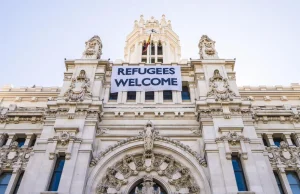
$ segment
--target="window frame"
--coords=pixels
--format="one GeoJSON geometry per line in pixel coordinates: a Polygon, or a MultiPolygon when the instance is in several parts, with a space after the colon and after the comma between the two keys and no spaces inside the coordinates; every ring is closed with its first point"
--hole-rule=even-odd
{"type": "Polygon", "coordinates": [[[62,176],[65,163],[66,160],[64,155],[60,156],[59,155],[56,159],[55,165],[53,170],[50,182],[48,187],[48,191],[57,191],[59,187],[61,180],[61,178],[62,176]],[[59,167],[61,161],[63,161],[63,165],[62,166],[60,170],[60,165],[59,167]],[[57,173],[59,177],[58,176],[58,181],[56,181],[56,175],[57,173]]]}
{"type": "Polygon", "coordinates": [[[1,173],[0,176],[0,187],[1,189],[2,185],[6,185],[5,190],[4,189],[5,193],[8,186],[10,181],[11,181],[12,173],[11,171],[5,171],[1,173]],[[3,179],[1,179],[4,174],[10,174],[10,176],[8,180],[7,184],[2,184],[1,180],[3,179]]]}
{"type": "Polygon", "coordinates": [[[285,194],[284,192],[283,183],[282,185],[281,180],[277,172],[275,171],[273,171],[273,172],[277,185],[280,192],[280,194],[285,194]]]}
{"type": "Polygon", "coordinates": [[[135,91],[127,91],[126,98],[127,96],[127,101],[130,101],[128,102],[132,101],[131,102],[136,101],[137,92],[135,91]],[[134,93],[135,94],[134,97],[134,99],[129,98],[131,95],[132,94],[134,93]]]}
{"type": "Polygon", "coordinates": [[[300,180],[299,175],[296,171],[290,170],[288,170],[284,173],[286,173],[286,176],[290,187],[293,193],[293,190],[291,185],[295,185],[295,184],[293,184],[291,183],[289,178],[289,174],[292,174],[290,173],[294,174],[297,179],[296,181],[298,182],[296,185],[298,185],[299,189],[298,191],[300,191],[300,180]]]}
{"type": "Polygon", "coordinates": [[[182,85],[181,97],[183,101],[191,101],[190,88],[188,86],[184,85],[182,85]],[[188,98],[189,99],[184,99],[185,94],[187,94],[188,98]],[[184,91],[184,88],[188,90],[186,91],[184,91]]]}
{"type": "MultiPolygon", "coordinates": [[[[146,91],[145,94],[145,101],[154,101],[155,97],[155,92],[153,91],[146,91]],[[147,92],[148,94],[151,93],[150,97],[151,96],[152,97],[153,96],[153,98],[149,99],[147,99],[147,92]],[[152,94],[153,92],[153,95],[152,94]]],[[[148,95],[148,97],[149,97],[149,96],[148,95]]]]}
{"type": "Polygon", "coordinates": [[[173,91],[171,90],[163,90],[163,100],[166,101],[172,101],[173,99],[173,91]],[[171,98],[164,98],[168,96],[171,96],[171,98]]]}
{"type": "Polygon", "coordinates": [[[115,93],[109,93],[109,101],[117,101],[118,98],[118,92],[115,92],[115,93]],[[115,97],[113,98],[113,97],[115,97]],[[115,99],[114,99],[115,98],[115,99]]]}
{"type": "Polygon", "coordinates": [[[232,159],[232,165],[237,186],[239,192],[240,191],[249,191],[248,188],[247,182],[244,171],[242,163],[240,157],[239,157],[236,155],[232,155],[231,161],[232,159]],[[234,161],[237,161],[238,167],[239,165],[239,170],[238,170],[235,168],[234,161]],[[236,175],[239,174],[239,176],[236,175]],[[237,178],[239,177],[240,179],[237,178]],[[241,185],[242,184],[244,185],[241,185]]]}

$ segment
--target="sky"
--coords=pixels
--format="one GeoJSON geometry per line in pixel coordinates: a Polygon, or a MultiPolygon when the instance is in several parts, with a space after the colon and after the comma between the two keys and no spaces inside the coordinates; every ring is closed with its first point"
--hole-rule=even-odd
{"type": "Polygon", "coordinates": [[[292,83],[300,83],[300,66],[299,62],[300,48],[300,0],[293,0],[218,0],[168,0],[75,0],[28,0],[24,1],[10,0],[0,0],[0,87],[7,84],[11,84],[15,87],[36,85],[45,87],[62,85],[65,68],[64,59],[80,59],[85,47],[85,42],[94,35],[99,35],[103,43],[103,52],[102,59],[123,59],[124,55],[125,38],[133,29],[134,20],[138,20],[142,13],[147,20],[152,16],[159,20],[164,13],[167,20],[172,20],[172,29],[180,36],[182,59],[199,58],[198,41],[204,33],[216,42],[216,48],[220,58],[232,59],[236,58],[235,68],[238,86],[249,85],[253,86],[264,85],[270,86],[281,85],[288,86],[292,83]]]}

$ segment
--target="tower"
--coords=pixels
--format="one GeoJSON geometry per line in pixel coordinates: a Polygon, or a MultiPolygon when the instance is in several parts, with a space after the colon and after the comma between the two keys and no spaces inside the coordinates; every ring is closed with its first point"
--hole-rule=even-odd
{"type": "Polygon", "coordinates": [[[159,22],[153,17],[145,21],[143,15],[141,15],[139,21],[136,20],[134,23],[134,29],[126,38],[124,53],[124,58],[126,62],[133,63],[145,62],[146,63],[166,63],[179,62],[181,55],[181,50],[179,38],[178,36],[172,29],[171,21],[166,19],[164,14],[159,22]],[[151,34],[151,43],[148,50],[146,49],[147,41],[150,35],[151,34]],[[151,57],[151,61],[147,62],[147,58],[151,57]],[[151,33],[151,29],[153,32],[151,33]]]}

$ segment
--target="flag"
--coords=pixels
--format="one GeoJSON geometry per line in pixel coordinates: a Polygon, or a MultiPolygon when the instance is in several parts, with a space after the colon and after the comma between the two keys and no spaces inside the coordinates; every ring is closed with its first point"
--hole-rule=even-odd
{"type": "Polygon", "coordinates": [[[147,39],[145,50],[144,48],[143,53],[146,52],[149,45],[151,41],[151,32],[148,39],[148,41],[147,39]]]}

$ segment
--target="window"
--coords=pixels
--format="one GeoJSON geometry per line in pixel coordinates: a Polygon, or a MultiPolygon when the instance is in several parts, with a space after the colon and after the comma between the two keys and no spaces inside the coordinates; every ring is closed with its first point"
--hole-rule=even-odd
{"type": "Polygon", "coordinates": [[[127,100],[136,100],[136,92],[134,91],[128,91],[127,94],[127,100]]]}
{"type": "Polygon", "coordinates": [[[146,58],[142,58],[141,62],[145,62],[146,64],[147,60],[146,58]]]}
{"type": "Polygon", "coordinates": [[[161,41],[159,41],[157,49],[157,55],[163,55],[163,47],[161,43],[161,41]]]}
{"type": "Polygon", "coordinates": [[[280,142],[283,141],[285,141],[280,137],[273,137],[274,144],[278,147],[280,146],[280,142]]]}
{"type": "Polygon", "coordinates": [[[266,137],[263,133],[262,138],[264,146],[268,146],[267,147],[269,146],[267,140],[266,141],[266,137]]]}
{"type": "Polygon", "coordinates": [[[144,41],[142,48],[142,55],[147,55],[146,47],[147,47],[146,41],[144,41]]]}
{"type": "Polygon", "coordinates": [[[148,91],[150,92],[145,92],[145,100],[154,100],[154,91],[148,91]]]}
{"type": "Polygon", "coordinates": [[[24,173],[23,171],[19,176],[18,180],[14,189],[14,190],[13,194],[17,194],[18,190],[22,180],[24,173]]]}
{"type": "Polygon", "coordinates": [[[279,177],[277,173],[277,172],[274,171],[274,175],[279,189],[280,190],[280,194],[284,194],[283,188],[279,177]]]}
{"type": "Polygon", "coordinates": [[[246,191],[248,190],[247,187],[244,175],[243,170],[239,157],[235,156],[232,156],[232,163],[235,176],[238,189],[238,191],[246,191]]]}
{"type": "Polygon", "coordinates": [[[151,46],[151,55],[155,55],[155,46],[152,41],[151,46]]]}
{"type": "Polygon", "coordinates": [[[182,100],[190,100],[190,94],[188,86],[182,86],[182,93],[181,91],[182,100]]]}
{"type": "Polygon", "coordinates": [[[163,99],[166,100],[172,100],[172,91],[170,90],[166,90],[164,91],[163,92],[163,99]]]}
{"type": "Polygon", "coordinates": [[[109,100],[117,100],[118,96],[118,92],[114,93],[110,93],[109,98],[109,100]]]}
{"type": "Polygon", "coordinates": [[[58,189],[59,184],[61,177],[65,161],[65,157],[63,156],[59,156],[61,157],[58,157],[56,162],[55,167],[48,190],[51,191],[57,191],[58,189]]]}
{"type": "Polygon", "coordinates": [[[1,174],[0,177],[0,193],[5,193],[5,191],[9,183],[12,173],[10,172],[5,172],[1,174]]]}
{"type": "Polygon", "coordinates": [[[291,171],[287,171],[286,173],[288,181],[290,185],[291,189],[293,193],[294,194],[299,194],[300,192],[300,184],[299,177],[298,177],[296,172],[291,171]]]}
{"type": "Polygon", "coordinates": [[[17,138],[16,140],[18,143],[18,147],[22,147],[25,143],[26,139],[24,138],[17,138]]]}
{"type": "Polygon", "coordinates": [[[163,58],[159,58],[158,57],[157,62],[162,63],[163,63],[163,58]]]}

